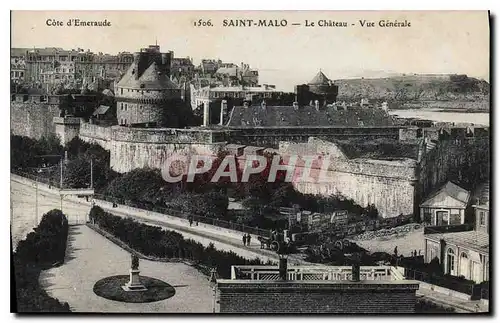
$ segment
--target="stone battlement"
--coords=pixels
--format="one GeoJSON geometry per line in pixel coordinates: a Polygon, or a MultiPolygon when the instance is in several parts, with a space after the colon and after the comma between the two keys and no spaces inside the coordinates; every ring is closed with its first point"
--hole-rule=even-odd
{"type": "Polygon", "coordinates": [[[88,123],[86,122],[82,122],[80,126],[80,131],[79,136],[82,137],[90,138],[107,141],[111,139],[111,127],[107,127],[88,123]]]}
{"type": "Polygon", "coordinates": [[[220,131],[197,128],[189,129],[155,128],[137,128],[118,126],[106,127],[88,123],[82,123],[80,132],[80,136],[108,141],[109,140],[124,142],[137,143],[166,144],[207,144],[221,142],[225,140],[225,131],[220,131]]]}
{"type": "Polygon", "coordinates": [[[161,128],[133,128],[117,126],[113,126],[111,137],[113,141],[122,141],[140,143],[148,143],[161,144],[165,143],[178,144],[191,144],[201,143],[205,144],[217,142],[224,138],[220,135],[224,133],[224,131],[219,131],[200,129],[183,129],[161,128]]]}
{"type": "Polygon", "coordinates": [[[79,125],[83,120],[82,118],[74,117],[54,117],[53,120],[54,124],[74,125],[79,125]]]}

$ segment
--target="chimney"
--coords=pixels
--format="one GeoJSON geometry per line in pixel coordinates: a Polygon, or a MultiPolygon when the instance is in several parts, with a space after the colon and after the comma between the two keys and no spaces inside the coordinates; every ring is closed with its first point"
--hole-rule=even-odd
{"type": "Polygon", "coordinates": [[[224,117],[227,111],[227,102],[226,100],[222,100],[221,103],[220,120],[219,125],[221,125],[222,126],[224,121],[224,117]]]}
{"type": "MultiPolygon", "coordinates": [[[[133,54],[134,60],[133,65],[134,63],[136,67],[137,65],[137,69],[139,69],[140,59],[140,55],[139,53],[135,53],[133,54]]],[[[133,71],[134,79],[137,80],[139,79],[139,71],[137,71],[134,69],[133,71]]]]}
{"type": "Polygon", "coordinates": [[[294,110],[298,110],[299,109],[299,105],[298,102],[293,102],[293,106],[294,110]]]}
{"type": "Polygon", "coordinates": [[[354,282],[359,282],[360,280],[360,266],[358,262],[354,262],[352,265],[352,270],[351,268],[352,274],[352,279],[350,279],[354,282]]]}
{"type": "Polygon", "coordinates": [[[281,280],[287,280],[287,258],[283,257],[280,257],[279,262],[279,275],[281,280]]]}
{"type": "Polygon", "coordinates": [[[315,100],[314,103],[316,111],[319,111],[320,109],[320,104],[318,100],[315,100]]]}
{"type": "Polygon", "coordinates": [[[261,104],[261,107],[264,111],[266,108],[266,102],[263,100],[261,104]]]}
{"type": "Polygon", "coordinates": [[[205,101],[203,105],[203,126],[206,127],[209,125],[209,119],[210,115],[209,106],[209,102],[207,101],[205,101]]]}

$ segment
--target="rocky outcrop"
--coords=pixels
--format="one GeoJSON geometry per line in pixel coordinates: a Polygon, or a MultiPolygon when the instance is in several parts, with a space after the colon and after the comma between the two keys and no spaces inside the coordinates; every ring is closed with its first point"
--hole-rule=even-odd
{"type": "Polygon", "coordinates": [[[335,84],[339,86],[339,93],[338,100],[359,100],[363,98],[391,101],[439,101],[456,100],[460,101],[489,100],[490,84],[485,81],[463,75],[405,75],[400,76],[384,78],[362,79],[348,79],[336,80],[335,84]]]}

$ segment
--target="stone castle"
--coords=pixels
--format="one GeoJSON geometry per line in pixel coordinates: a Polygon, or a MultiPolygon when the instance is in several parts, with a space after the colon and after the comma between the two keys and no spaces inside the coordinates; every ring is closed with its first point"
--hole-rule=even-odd
{"type": "Polygon", "coordinates": [[[258,102],[244,100],[230,109],[224,99],[220,100],[220,122],[211,125],[211,107],[208,103],[203,106],[203,126],[180,129],[178,120],[184,113],[180,105],[181,91],[170,79],[170,56],[160,52],[159,46],[151,46],[134,54],[133,62],[115,88],[117,126],[106,126],[75,117],[60,115],[64,99],[58,96],[11,95],[11,130],[13,134],[39,138],[50,133],[58,134],[63,144],[77,136],[84,141],[97,144],[110,151],[110,168],[122,173],[141,167],[162,168],[167,158],[173,155],[215,155],[222,151],[227,151],[242,159],[249,155],[271,152],[285,156],[315,154],[332,161],[327,176],[333,180],[327,183],[295,183],[296,190],[306,193],[329,195],[339,193],[363,206],[374,204],[384,218],[414,213],[422,197],[445,179],[457,164],[442,162],[450,159],[465,161],[468,152],[460,150],[461,142],[475,140],[489,141],[489,129],[476,127],[419,127],[398,125],[383,107],[347,106],[336,102],[338,87],[321,72],[308,84],[296,87],[295,100],[289,105],[270,105],[263,99],[258,102]],[[452,153],[447,149],[439,149],[441,142],[453,143],[452,153]]]}

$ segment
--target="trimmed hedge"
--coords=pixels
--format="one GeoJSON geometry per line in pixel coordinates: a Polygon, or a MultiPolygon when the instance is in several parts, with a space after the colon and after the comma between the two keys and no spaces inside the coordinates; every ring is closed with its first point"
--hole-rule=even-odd
{"type": "Polygon", "coordinates": [[[455,309],[451,307],[445,307],[425,299],[418,299],[415,308],[415,312],[418,313],[454,313],[455,309]]]}
{"type": "Polygon", "coordinates": [[[17,312],[70,312],[69,305],[51,297],[39,285],[39,277],[42,270],[49,268],[55,263],[64,261],[68,232],[68,222],[64,214],[59,210],[52,210],[44,215],[38,227],[23,240],[19,242],[17,249],[13,256],[15,279],[15,283],[17,312]]]}
{"type": "Polygon", "coordinates": [[[180,258],[189,259],[196,262],[196,267],[206,273],[207,268],[216,268],[220,278],[231,278],[231,265],[254,265],[273,264],[271,263],[264,263],[258,258],[250,260],[244,258],[231,251],[229,252],[215,249],[213,243],[205,248],[202,244],[190,239],[184,239],[182,235],[174,231],[165,230],[157,226],[146,225],[129,218],[124,218],[110,214],[98,206],[94,206],[91,210],[89,215],[90,221],[102,229],[111,234],[125,243],[133,249],[145,255],[161,258],[180,258]]]}

